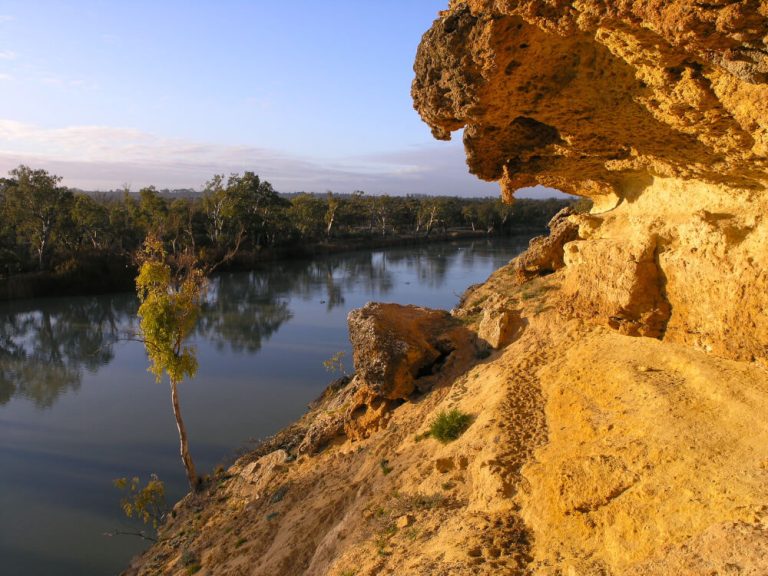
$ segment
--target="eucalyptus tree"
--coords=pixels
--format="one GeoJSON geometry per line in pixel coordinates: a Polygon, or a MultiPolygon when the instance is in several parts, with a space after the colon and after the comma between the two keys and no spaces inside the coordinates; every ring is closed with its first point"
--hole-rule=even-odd
{"type": "Polygon", "coordinates": [[[71,213],[78,244],[84,243],[96,250],[106,249],[110,233],[110,224],[109,211],[104,202],[100,202],[85,194],[76,194],[71,213]]]}
{"type": "Polygon", "coordinates": [[[252,247],[257,249],[274,237],[274,229],[280,226],[280,212],[291,204],[277,193],[269,182],[262,180],[254,172],[245,171],[242,176],[233,173],[227,180],[227,188],[234,196],[236,213],[243,223],[252,247]]]}
{"type": "Polygon", "coordinates": [[[143,226],[147,233],[160,237],[165,234],[168,223],[168,217],[169,213],[168,204],[153,185],[139,190],[139,202],[138,206],[140,215],[140,219],[143,226]]]}
{"type": "Polygon", "coordinates": [[[327,239],[331,237],[332,232],[341,204],[341,202],[338,197],[333,195],[332,191],[328,191],[326,197],[326,210],[324,218],[326,226],[325,232],[327,239]]]}
{"type": "Polygon", "coordinates": [[[302,239],[310,240],[321,236],[324,222],[324,218],[327,214],[327,206],[323,199],[317,197],[311,194],[303,193],[292,198],[290,207],[288,213],[294,225],[302,239]]]}
{"type": "Polygon", "coordinates": [[[9,172],[10,179],[6,181],[4,188],[5,204],[7,216],[15,222],[17,235],[20,241],[27,244],[35,255],[39,269],[43,269],[56,237],[57,230],[68,215],[73,201],[73,194],[66,188],[59,185],[62,179],[41,169],[33,170],[23,164],[9,172]]]}
{"type": "Polygon", "coordinates": [[[191,253],[173,271],[161,240],[149,235],[139,255],[140,268],[136,283],[140,306],[138,312],[142,337],[150,362],[149,369],[159,383],[166,374],[170,383],[172,407],[179,435],[181,457],[191,490],[197,489],[200,483],[190,451],[186,427],[182,417],[178,394],[178,386],[184,379],[194,377],[198,367],[195,348],[185,343],[194,329],[200,313],[206,278],[191,253]]]}

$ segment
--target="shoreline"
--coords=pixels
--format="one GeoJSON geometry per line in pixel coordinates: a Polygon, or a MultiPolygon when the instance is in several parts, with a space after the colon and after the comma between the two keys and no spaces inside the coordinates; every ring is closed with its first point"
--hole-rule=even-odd
{"type": "MultiPolygon", "coordinates": [[[[84,266],[57,272],[31,272],[0,279],[0,303],[27,299],[80,296],[89,296],[127,291],[132,291],[137,270],[127,257],[101,254],[88,261],[84,266]]],[[[247,271],[256,269],[260,266],[277,261],[311,259],[321,256],[365,250],[430,244],[457,240],[523,237],[529,238],[533,236],[546,233],[546,229],[536,228],[525,228],[508,235],[490,235],[483,231],[459,230],[431,234],[427,236],[409,235],[340,239],[309,245],[298,244],[254,252],[240,253],[228,264],[220,268],[217,272],[247,271]]]]}

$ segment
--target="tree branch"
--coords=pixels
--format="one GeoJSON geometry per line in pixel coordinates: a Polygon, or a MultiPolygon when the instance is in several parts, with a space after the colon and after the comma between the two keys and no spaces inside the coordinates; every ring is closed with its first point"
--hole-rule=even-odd
{"type": "Polygon", "coordinates": [[[133,532],[117,530],[113,530],[115,531],[101,533],[103,536],[110,537],[126,535],[127,536],[133,536],[138,537],[144,540],[156,543],[158,540],[155,538],[147,535],[142,531],[133,532]]]}

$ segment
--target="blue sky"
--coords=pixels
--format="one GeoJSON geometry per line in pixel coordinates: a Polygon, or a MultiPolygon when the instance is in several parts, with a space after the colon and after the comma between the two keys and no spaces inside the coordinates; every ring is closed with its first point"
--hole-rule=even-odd
{"type": "Polygon", "coordinates": [[[370,193],[439,193],[486,196],[499,193],[496,184],[480,182],[466,173],[460,137],[448,144],[435,141],[412,107],[409,93],[417,43],[448,0],[276,0],[94,1],[0,0],[0,174],[22,162],[60,174],[67,185],[93,189],[109,189],[121,186],[200,187],[213,173],[254,170],[282,191],[364,190],[370,193]]]}

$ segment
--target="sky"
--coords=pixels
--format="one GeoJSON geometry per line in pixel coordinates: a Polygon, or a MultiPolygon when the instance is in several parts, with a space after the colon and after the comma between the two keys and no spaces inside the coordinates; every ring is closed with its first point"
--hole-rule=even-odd
{"type": "MultiPolygon", "coordinates": [[[[435,141],[412,107],[410,92],[417,43],[448,0],[175,0],[133,1],[0,0],[0,175],[22,163],[62,176],[64,185],[89,190],[109,190],[123,187],[200,188],[215,174],[254,171],[282,192],[364,191],[373,194],[441,194],[471,196],[498,195],[498,184],[480,181],[467,173],[460,133],[449,143],[435,141]]],[[[552,196],[548,190],[526,189],[519,196],[552,196]]]]}

